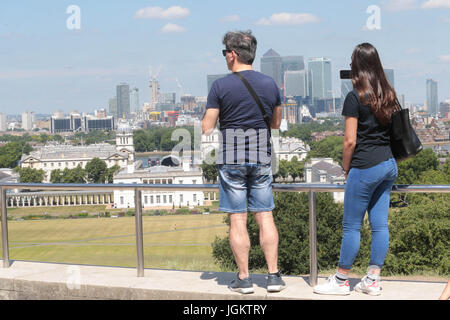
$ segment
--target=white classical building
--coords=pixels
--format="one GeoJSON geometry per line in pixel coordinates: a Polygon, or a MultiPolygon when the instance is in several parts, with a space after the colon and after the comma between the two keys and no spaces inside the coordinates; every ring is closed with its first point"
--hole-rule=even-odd
{"type": "Polygon", "coordinates": [[[134,154],[133,131],[128,125],[123,124],[119,124],[116,135],[116,146],[106,143],[77,146],[62,144],[52,144],[46,145],[32,152],[28,155],[23,155],[21,161],[21,168],[31,168],[44,170],[45,174],[44,182],[49,183],[52,170],[58,169],[63,170],[66,168],[71,169],[76,168],[79,164],[84,169],[86,164],[94,158],[98,158],[106,162],[108,168],[118,164],[122,169],[134,164],[134,154]]]}
{"type": "Polygon", "coordinates": [[[305,159],[310,149],[309,145],[305,144],[302,140],[292,137],[280,137],[278,141],[278,147],[276,150],[278,160],[284,160],[291,161],[294,156],[297,157],[298,161],[301,161],[305,159]]]}
{"type": "MultiPolygon", "coordinates": [[[[309,162],[305,163],[305,171],[306,183],[313,184],[321,183],[326,184],[332,184],[345,185],[345,178],[344,174],[340,165],[331,158],[312,158],[309,162]]],[[[344,202],[344,192],[334,192],[333,197],[336,202],[344,202]]]]}
{"type": "MultiPolygon", "coordinates": [[[[114,175],[114,184],[121,184],[203,184],[203,178],[201,167],[193,167],[190,162],[190,158],[184,158],[182,162],[179,166],[169,166],[161,165],[144,168],[140,167],[140,163],[136,162],[134,166],[129,166],[121,170],[114,175]]],[[[142,191],[142,206],[145,208],[178,208],[181,206],[186,206],[190,207],[197,206],[202,206],[204,202],[204,195],[203,191],[185,191],[181,189],[180,190],[156,191],[142,191]]],[[[134,190],[114,190],[114,204],[116,208],[134,208],[134,190]]]]}

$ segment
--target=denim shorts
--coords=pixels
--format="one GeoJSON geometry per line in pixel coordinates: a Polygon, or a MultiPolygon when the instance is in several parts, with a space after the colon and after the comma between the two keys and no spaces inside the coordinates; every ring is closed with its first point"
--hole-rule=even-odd
{"type": "Polygon", "coordinates": [[[272,191],[272,172],[270,164],[242,163],[244,164],[219,164],[219,191],[220,196],[219,203],[219,210],[228,213],[246,213],[247,211],[256,212],[264,212],[271,211],[275,208],[272,191]]]}

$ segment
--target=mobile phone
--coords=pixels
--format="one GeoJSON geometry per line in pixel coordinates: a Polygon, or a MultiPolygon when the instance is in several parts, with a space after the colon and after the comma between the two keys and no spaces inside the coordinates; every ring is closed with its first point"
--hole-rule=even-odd
{"type": "Polygon", "coordinates": [[[351,79],[351,70],[340,70],[340,79],[351,79]]]}

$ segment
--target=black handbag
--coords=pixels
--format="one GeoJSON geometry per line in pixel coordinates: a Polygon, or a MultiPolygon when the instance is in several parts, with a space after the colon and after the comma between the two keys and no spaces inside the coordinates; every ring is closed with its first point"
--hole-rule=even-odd
{"type": "Polygon", "coordinates": [[[421,143],[410,122],[409,115],[409,109],[405,108],[402,108],[398,100],[396,99],[397,107],[392,116],[391,121],[391,127],[390,140],[391,148],[394,158],[398,161],[402,161],[414,156],[420,152],[423,148],[422,143],[421,143]]]}

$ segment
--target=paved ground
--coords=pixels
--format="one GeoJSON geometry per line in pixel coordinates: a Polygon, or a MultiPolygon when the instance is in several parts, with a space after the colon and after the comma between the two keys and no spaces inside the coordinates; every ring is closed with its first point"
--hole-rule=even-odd
{"type": "MultiPolygon", "coordinates": [[[[354,292],[353,288],[360,279],[351,278],[350,282],[352,290],[350,296],[330,296],[314,294],[308,282],[308,277],[296,276],[284,276],[288,287],[280,293],[267,293],[265,286],[265,275],[253,275],[255,293],[250,295],[243,295],[229,291],[227,287],[234,275],[233,273],[213,272],[201,272],[149,269],[145,269],[145,277],[137,277],[137,270],[133,268],[103,267],[17,261],[11,261],[11,268],[1,268],[3,263],[0,259],[0,299],[111,299],[198,300],[283,299],[318,300],[437,300],[441,294],[446,284],[445,280],[439,279],[431,281],[388,279],[382,281],[383,293],[378,298],[354,292]]],[[[319,277],[319,283],[325,282],[325,277],[319,277]]]]}

